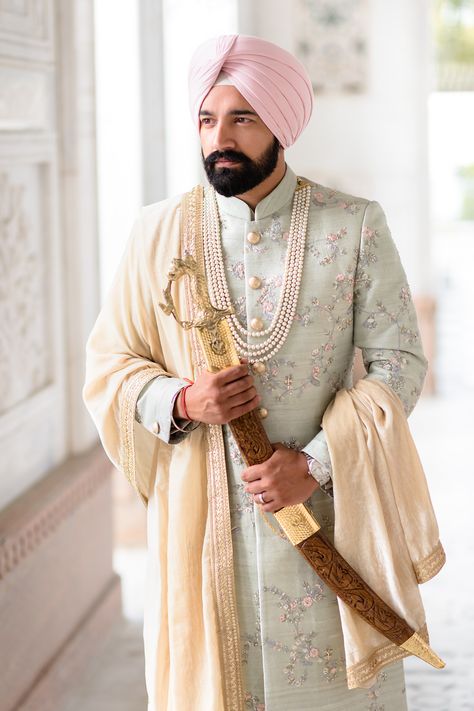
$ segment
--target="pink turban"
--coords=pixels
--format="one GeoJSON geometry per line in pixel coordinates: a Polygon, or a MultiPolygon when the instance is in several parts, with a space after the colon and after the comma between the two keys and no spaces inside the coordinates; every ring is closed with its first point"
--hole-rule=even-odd
{"type": "Polygon", "coordinates": [[[256,37],[243,35],[224,35],[207,41],[198,47],[191,60],[189,74],[189,94],[191,114],[199,129],[199,113],[203,100],[214,85],[221,71],[227,75],[230,81],[252,107],[284,148],[292,146],[309,121],[313,106],[313,92],[310,79],[304,67],[292,54],[270,42],[256,37]]]}

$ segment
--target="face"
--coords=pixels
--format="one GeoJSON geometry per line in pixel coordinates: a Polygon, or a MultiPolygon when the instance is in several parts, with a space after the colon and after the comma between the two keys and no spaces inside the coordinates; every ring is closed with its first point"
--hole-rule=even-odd
{"type": "Polygon", "coordinates": [[[220,85],[212,88],[202,103],[200,114],[200,134],[203,163],[209,181],[218,192],[227,197],[245,193],[258,185],[273,172],[277,164],[280,150],[279,142],[249,104],[234,86],[220,85]]]}

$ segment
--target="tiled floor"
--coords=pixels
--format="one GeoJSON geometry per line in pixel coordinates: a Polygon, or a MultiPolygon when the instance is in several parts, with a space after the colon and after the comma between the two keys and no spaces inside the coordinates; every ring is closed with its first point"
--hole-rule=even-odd
{"type": "MultiPolygon", "coordinates": [[[[472,580],[466,579],[471,573],[474,549],[474,519],[472,515],[474,467],[474,434],[472,410],[469,400],[423,399],[417,406],[410,419],[410,424],[427,476],[448,560],[442,572],[422,588],[432,647],[448,663],[445,670],[434,670],[417,659],[411,658],[405,662],[409,711],[455,711],[474,710],[474,608],[472,602],[472,580]]],[[[140,550],[118,550],[114,563],[124,582],[124,608],[128,617],[112,634],[97,657],[92,660],[88,673],[71,695],[62,711],[146,711],[146,694],[144,689],[141,626],[141,606],[144,575],[144,552],[140,550]]],[[[375,706],[372,711],[396,711],[375,706]]]]}
{"type": "Polygon", "coordinates": [[[113,630],[95,658],[91,660],[89,667],[77,686],[68,693],[68,697],[58,711],[147,711],[147,696],[145,687],[143,670],[144,666],[141,623],[125,620],[113,630]]]}
{"type": "Polygon", "coordinates": [[[469,398],[454,400],[441,399],[423,400],[417,406],[410,419],[411,427],[429,482],[431,495],[439,523],[441,539],[446,551],[447,563],[438,576],[421,587],[426,612],[432,648],[446,661],[445,670],[433,670],[418,660],[410,657],[405,663],[409,711],[455,711],[474,710],[474,609],[473,600],[474,520],[472,515],[474,499],[474,419],[473,414],[474,394],[469,398]]]}

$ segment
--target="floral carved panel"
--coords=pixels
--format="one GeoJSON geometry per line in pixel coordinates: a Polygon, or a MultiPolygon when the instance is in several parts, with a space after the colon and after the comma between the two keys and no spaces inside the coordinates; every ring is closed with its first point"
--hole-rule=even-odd
{"type": "Polygon", "coordinates": [[[54,10],[53,0],[0,0],[0,57],[16,57],[22,60],[54,62],[54,34],[53,30],[54,10]]]}
{"type": "Polygon", "coordinates": [[[0,65],[0,131],[7,130],[36,130],[47,129],[52,122],[48,90],[51,78],[45,73],[0,65]]]}
{"type": "Polygon", "coordinates": [[[360,93],[366,89],[368,67],[367,46],[367,37],[369,30],[369,10],[367,0],[298,0],[295,4],[295,51],[308,70],[315,92],[360,93]]]}
{"type": "Polygon", "coordinates": [[[48,315],[49,311],[46,272],[47,255],[41,194],[42,183],[41,168],[37,165],[22,165],[9,172],[0,171],[0,414],[7,411],[41,389],[49,382],[51,357],[48,335],[48,315]]]}
{"type": "Polygon", "coordinates": [[[0,13],[1,27],[10,34],[13,33],[26,39],[36,41],[47,40],[49,32],[49,21],[48,17],[51,12],[51,3],[47,0],[0,0],[0,13]]]}

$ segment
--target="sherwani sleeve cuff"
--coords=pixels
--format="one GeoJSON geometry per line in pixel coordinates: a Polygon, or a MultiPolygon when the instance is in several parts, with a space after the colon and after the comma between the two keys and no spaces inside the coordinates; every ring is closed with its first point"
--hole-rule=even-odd
{"type": "Polygon", "coordinates": [[[135,417],[146,429],[166,443],[171,444],[176,444],[183,440],[200,423],[176,417],[176,424],[181,430],[173,425],[173,410],[176,397],[179,391],[189,383],[183,379],[165,376],[158,376],[147,383],[141,391],[137,401],[135,417]]]}
{"type": "Polygon", "coordinates": [[[319,433],[305,446],[300,450],[307,454],[317,461],[318,466],[314,475],[322,490],[332,497],[332,466],[326,439],[324,431],[321,429],[319,433]]]}

